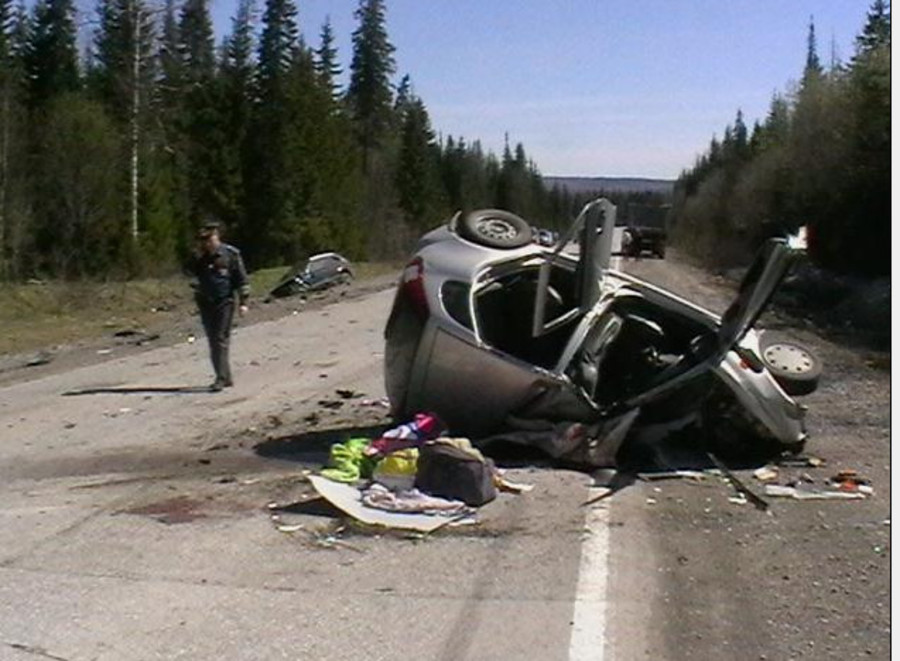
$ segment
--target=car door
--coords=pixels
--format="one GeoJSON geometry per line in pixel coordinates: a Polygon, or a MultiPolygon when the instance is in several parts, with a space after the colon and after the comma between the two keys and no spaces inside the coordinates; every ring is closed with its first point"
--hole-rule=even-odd
{"type": "Polygon", "coordinates": [[[552,252],[547,254],[539,272],[532,327],[532,337],[537,338],[550,332],[592,309],[599,299],[603,273],[609,267],[612,251],[612,243],[617,209],[607,198],[598,198],[586,204],[566,233],[557,243],[552,252]],[[577,236],[579,250],[576,271],[576,293],[577,305],[552,318],[547,318],[550,273],[554,263],[562,258],[561,254],[577,236]]]}
{"type": "Polygon", "coordinates": [[[719,365],[728,353],[733,350],[740,354],[745,350],[738,345],[769,305],[776,290],[791,267],[803,253],[803,249],[797,249],[784,239],[770,239],[760,250],[741,282],[736,298],[722,316],[716,341],[698,349],[699,353],[683,363],[680,369],[674,369],[668,377],[661,380],[646,391],[629,399],[625,406],[639,406],[660,396],[719,365]]]}

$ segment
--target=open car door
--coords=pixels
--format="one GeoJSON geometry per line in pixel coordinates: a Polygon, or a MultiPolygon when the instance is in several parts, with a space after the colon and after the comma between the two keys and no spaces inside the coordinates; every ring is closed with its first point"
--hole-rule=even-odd
{"type": "Polygon", "coordinates": [[[736,298],[722,316],[719,331],[713,342],[705,342],[694,348],[694,353],[682,357],[681,361],[667,370],[645,391],[629,399],[625,406],[639,406],[714,368],[733,350],[743,356],[745,351],[739,344],[767,308],[777,288],[796,260],[804,254],[804,247],[789,240],[772,238],[762,247],[742,280],[736,298]]]}
{"type": "Polygon", "coordinates": [[[537,338],[549,333],[577,317],[590,311],[599,299],[601,281],[605,270],[609,267],[612,250],[612,240],[616,217],[616,207],[606,198],[598,198],[586,204],[568,230],[559,240],[540,268],[532,326],[532,337],[537,338]],[[547,319],[547,303],[551,269],[555,260],[559,260],[561,252],[578,237],[579,257],[576,273],[578,305],[562,312],[554,318],[547,319]]]}
{"type": "Polygon", "coordinates": [[[770,239],[762,248],[742,280],[737,297],[722,316],[718,339],[717,362],[721,360],[729,350],[736,349],[739,343],[769,305],[775,291],[795,261],[803,254],[803,250],[793,247],[787,239],[770,239]]]}

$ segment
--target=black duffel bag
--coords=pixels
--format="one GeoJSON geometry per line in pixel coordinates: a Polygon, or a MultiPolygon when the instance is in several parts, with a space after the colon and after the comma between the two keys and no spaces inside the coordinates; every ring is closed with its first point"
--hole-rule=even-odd
{"type": "Polygon", "coordinates": [[[443,442],[439,439],[425,443],[420,449],[417,465],[415,485],[419,490],[429,494],[449,499],[459,500],[471,506],[480,506],[495,499],[497,492],[494,480],[495,467],[492,461],[483,457],[477,450],[461,448],[450,442],[443,442]]]}

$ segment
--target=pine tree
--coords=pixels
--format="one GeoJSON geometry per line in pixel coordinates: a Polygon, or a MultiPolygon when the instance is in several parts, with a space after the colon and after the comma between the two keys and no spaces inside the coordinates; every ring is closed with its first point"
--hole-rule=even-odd
{"type": "Polygon", "coordinates": [[[28,43],[25,55],[25,64],[29,86],[29,101],[32,108],[44,107],[56,96],[79,89],[80,85],[76,46],[75,11],[73,0],[39,0],[34,9],[28,43]]]}
{"type": "Polygon", "coordinates": [[[158,54],[158,66],[160,77],[157,87],[158,105],[164,119],[164,126],[174,112],[180,98],[183,81],[182,66],[179,50],[179,37],[174,0],[166,0],[163,17],[162,32],[158,54]]]}
{"type": "Polygon", "coordinates": [[[7,62],[10,56],[10,41],[15,17],[13,4],[12,0],[0,0],[0,61],[7,62]]]}
{"type": "Polygon", "coordinates": [[[881,47],[890,46],[890,12],[888,4],[885,0],[874,0],[867,15],[867,20],[862,32],[856,39],[857,56],[869,53],[881,47]]]}
{"type": "Polygon", "coordinates": [[[259,44],[256,83],[257,91],[252,115],[250,133],[251,137],[245,154],[246,218],[240,237],[250,264],[270,264],[280,261],[284,238],[282,228],[290,222],[291,173],[288,158],[288,129],[292,109],[287,101],[292,68],[299,48],[299,29],[296,21],[297,9],[292,0],[267,0],[262,20],[263,26],[259,44]]]}
{"type": "Polygon", "coordinates": [[[244,156],[249,131],[254,93],[255,64],[253,60],[254,43],[253,0],[240,0],[236,14],[232,20],[232,32],[225,38],[220,69],[223,102],[222,115],[224,140],[220,153],[222,176],[218,193],[223,219],[237,236],[241,235],[245,212],[244,195],[245,191],[244,156]]]}
{"type": "Polygon", "coordinates": [[[258,81],[261,103],[265,104],[277,101],[286,75],[292,64],[299,42],[299,31],[296,20],[297,10],[293,0],[267,0],[263,20],[263,28],[259,48],[258,81]]]}
{"type": "Polygon", "coordinates": [[[823,70],[818,56],[814,20],[810,17],[807,40],[807,53],[803,77],[804,85],[808,85],[811,80],[820,80],[823,75],[823,70]]]}
{"type": "Polygon", "coordinates": [[[847,132],[850,141],[846,185],[852,191],[843,225],[832,243],[836,255],[845,260],[846,267],[874,275],[889,275],[891,267],[891,172],[888,165],[891,161],[891,72],[890,17],[886,3],[881,0],[875,0],[867,16],[867,21],[856,41],[857,51],[850,68],[848,86],[850,126],[847,132]]]}
{"type": "MultiPolygon", "coordinates": [[[[17,146],[21,144],[19,126],[22,122],[20,107],[21,95],[24,83],[24,77],[21,57],[27,20],[23,4],[15,10],[11,0],[0,0],[0,279],[10,279],[17,271],[15,241],[14,221],[12,212],[15,183],[10,164],[16,161],[17,146]]],[[[18,178],[22,177],[22,168],[18,168],[18,178]]]]}
{"type": "Polygon", "coordinates": [[[214,45],[211,19],[209,12],[208,0],[186,0],[182,8],[178,26],[178,50],[184,78],[184,83],[189,86],[206,85],[211,81],[215,71],[214,45]]]}
{"type": "Polygon", "coordinates": [[[337,49],[334,43],[334,37],[330,20],[327,16],[320,33],[320,46],[315,52],[315,68],[323,86],[331,92],[332,98],[337,99],[340,93],[337,79],[342,72],[337,55],[337,49]]]}
{"type": "Polygon", "coordinates": [[[438,180],[438,149],[425,105],[410,89],[404,94],[405,100],[402,107],[401,144],[396,180],[399,198],[399,204],[410,224],[422,228],[427,227],[437,214],[440,203],[440,194],[438,180]]]}
{"type": "Polygon", "coordinates": [[[734,125],[734,139],[736,155],[740,160],[744,160],[748,155],[748,131],[743,116],[743,112],[739,109],[737,113],[734,125]]]}
{"type": "Polygon", "coordinates": [[[394,47],[389,41],[385,25],[385,11],[384,0],[361,0],[355,15],[360,25],[352,34],[353,54],[350,67],[351,75],[347,95],[347,102],[357,129],[358,139],[363,151],[363,168],[368,172],[372,153],[381,143],[390,124],[392,99],[390,79],[395,71],[394,47]]]}
{"type": "Polygon", "coordinates": [[[187,184],[189,222],[197,223],[206,216],[218,214],[215,191],[216,185],[216,165],[214,155],[223,138],[217,133],[221,122],[219,114],[220,105],[214,87],[215,64],[212,27],[207,0],[187,0],[182,8],[178,25],[178,50],[182,89],[181,107],[178,115],[179,141],[187,184]]]}

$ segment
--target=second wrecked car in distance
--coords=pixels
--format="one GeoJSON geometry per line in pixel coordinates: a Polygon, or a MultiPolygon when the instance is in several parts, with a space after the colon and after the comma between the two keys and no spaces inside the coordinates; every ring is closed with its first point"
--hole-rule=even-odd
{"type": "Polygon", "coordinates": [[[265,299],[280,298],[326,289],[333,286],[348,283],[353,279],[354,275],[350,262],[338,253],[332,252],[315,254],[299,267],[292,268],[272,287],[265,299]]]}
{"type": "MultiPolygon", "coordinates": [[[[537,423],[583,423],[597,426],[594,436],[623,438],[633,429],[694,416],[705,429],[751,445],[762,443],[779,450],[800,451],[806,439],[804,408],[792,397],[815,389],[821,367],[812,352],[789,341],[777,341],[777,351],[764,351],[774,341],[753,328],[792,262],[803,252],[786,240],[774,239],[767,243],[749,269],[734,302],[721,317],[658,286],[610,268],[616,207],[603,198],[587,204],[565,236],[552,248],[533,244],[528,222],[502,210],[484,210],[454,216],[449,223],[425,235],[402,274],[385,332],[385,383],[393,414],[402,419],[424,409],[439,414],[453,433],[480,439],[513,429],[535,429],[537,423]]],[[[616,443],[577,448],[571,438],[541,447],[552,455],[592,465],[611,465],[616,443]]]]}

